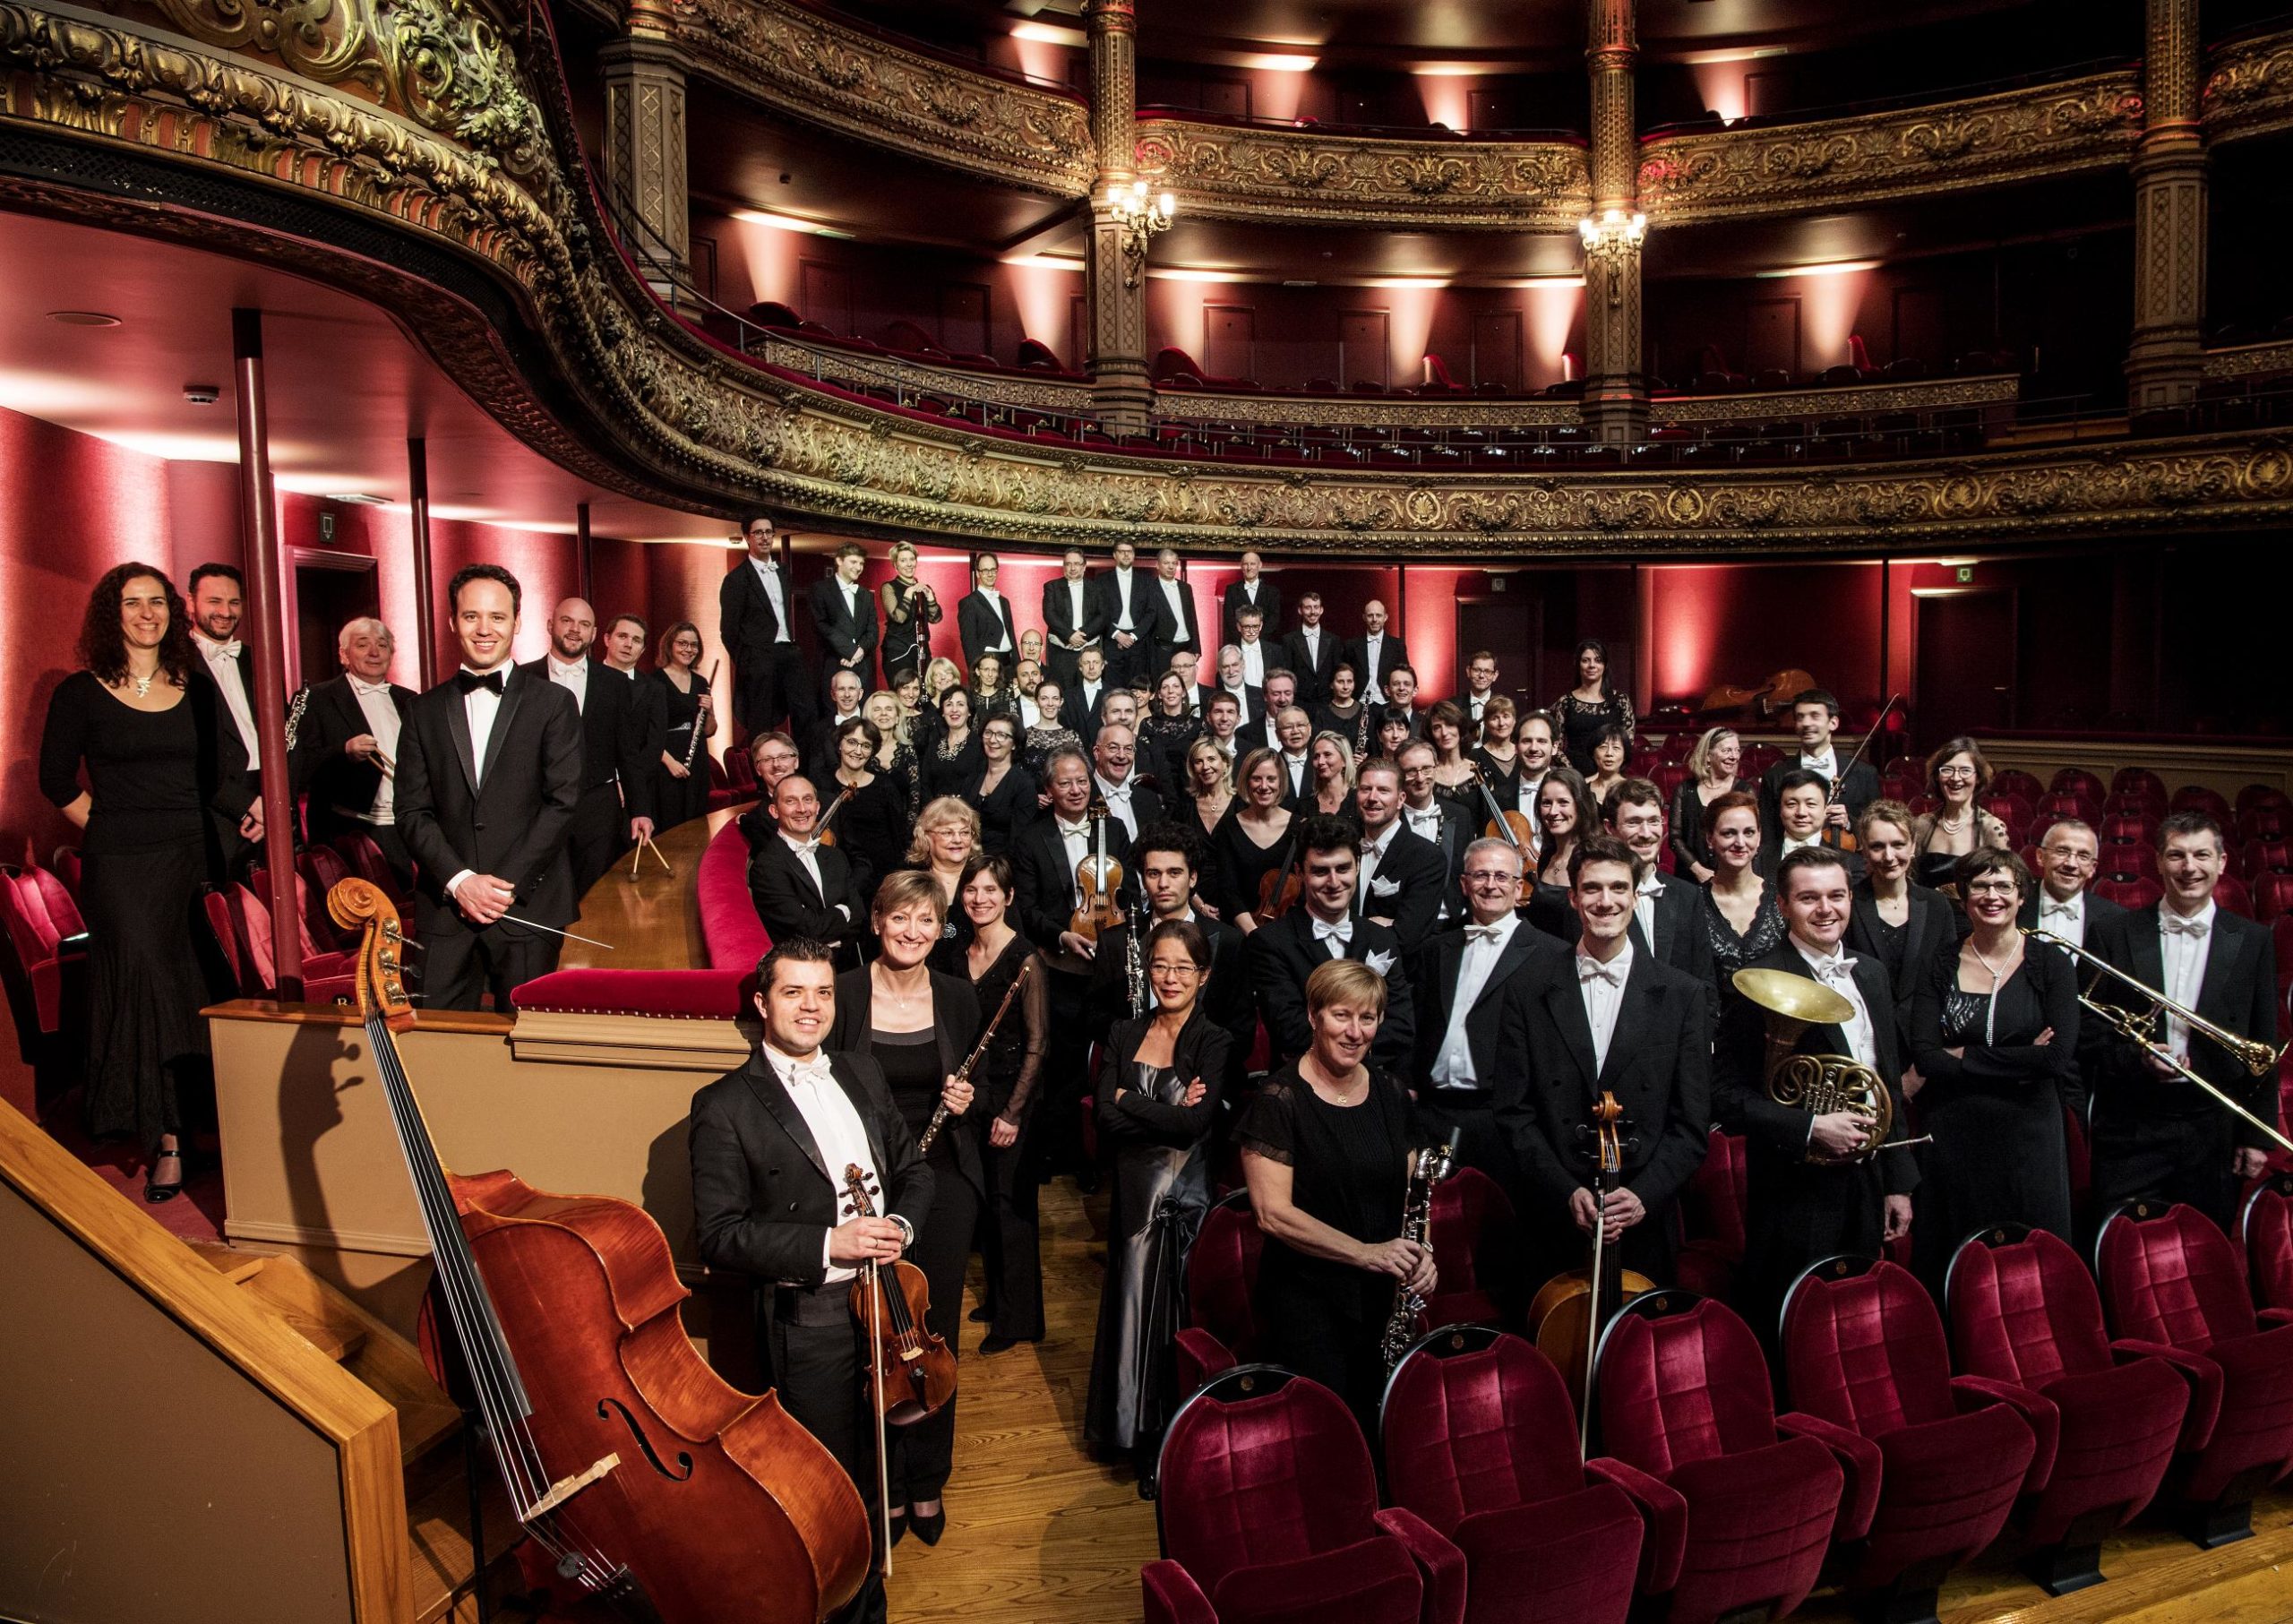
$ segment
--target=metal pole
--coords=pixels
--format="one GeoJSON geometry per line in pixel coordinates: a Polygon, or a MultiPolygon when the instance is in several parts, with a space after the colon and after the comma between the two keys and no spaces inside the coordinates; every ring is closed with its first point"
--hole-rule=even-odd
{"type": "Polygon", "coordinates": [[[583,502],[577,505],[577,552],[578,595],[595,606],[592,543],[589,503],[583,502]]]}
{"type": "Polygon", "coordinates": [[[285,735],[286,683],[284,659],[286,632],[281,554],[268,449],[267,404],[261,310],[237,307],[232,314],[243,536],[245,540],[253,683],[253,703],[262,764],[261,778],[276,987],[281,1001],[300,1002],[303,992],[298,898],[296,894],[290,779],[285,735]]]}
{"type": "Polygon", "coordinates": [[[418,690],[425,692],[437,682],[437,623],[434,604],[435,583],[433,576],[430,525],[430,500],[426,458],[426,440],[410,436],[407,442],[417,615],[419,631],[417,640],[418,690]]]}

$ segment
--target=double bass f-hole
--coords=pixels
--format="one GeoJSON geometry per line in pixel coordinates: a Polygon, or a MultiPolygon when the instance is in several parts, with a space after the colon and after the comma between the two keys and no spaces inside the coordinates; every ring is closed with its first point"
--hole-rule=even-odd
{"type": "Polygon", "coordinates": [[[634,1416],[620,1400],[608,1397],[598,1403],[597,1413],[600,1419],[610,1420],[614,1413],[618,1413],[648,1463],[658,1474],[674,1482],[683,1482],[690,1478],[693,1465],[692,1456],[687,1451],[678,1450],[674,1457],[681,1470],[673,1471],[662,1462],[648,1435],[634,1416]]]}

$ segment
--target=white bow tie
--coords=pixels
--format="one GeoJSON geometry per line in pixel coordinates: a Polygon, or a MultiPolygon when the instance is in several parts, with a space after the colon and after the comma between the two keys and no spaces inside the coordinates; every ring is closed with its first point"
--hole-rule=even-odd
{"type": "Polygon", "coordinates": [[[2076,898],[2067,901],[2048,900],[2042,904],[2040,911],[2041,918],[2075,915],[2079,910],[2076,898]]]}
{"type": "Polygon", "coordinates": [[[1652,872],[1650,875],[1641,881],[1637,888],[1637,893],[1642,896],[1651,896],[1658,894],[1664,889],[1661,875],[1652,872]]]}
{"type": "Polygon", "coordinates": [[[1464,933],[1468,941],[1498,941],[1505,933],[1502,924],[1494,923],[1484,924],[1469,924],[1464,927],[1464,933]]]}
{"type": "Polygon", "coordinates": [[[209,658],[226,657],[235,659],[240,657],[243,649],[243,640],[235,638],[228,642],[219,643],[210,641],[204,643],[203,648],[209,658]]]}
{"type": "Polygon", "coordinates": [[[1602,981],[1614,987],[1622,987],[1625,984],[1625,975],[1621,967],[1612,963],[1605,964],[1587,955],[1578,954],[1576,960],[1577,972],[1580,984],[1596,979],[1602,981]]]}
{"type": "Polygon", "coordinates": [[[371,683],[352,675],[349,680],[354,694],[359,696],[384,697],[390,694],[391,685],[387,680],[371,683]]]}
{"type": "Polygon", "coordinates": [[[1353,920],[1348,918],[1335,924],[1317,918],[1313,923],[1313,934],[1316,941],[1335,940],[1343,943],[1350,943],[1354,931],[1353,920]]]}
{"type": "Polygon", "coordinates": [[[833,1075],[830,1064],[824,1054],[817,1053],[807,1060],[790,1061],[787,1080],[791,1084],[803,1083],[827,1085],[832,1081],[833,1075]]]}
{"type": "Polygon", "coordinates": [[[1111,805],[1128,806],[1131,798],[1132,786],[1127,782],[1122,785],[1108,787],[1104,790],[1102,798],[1111,805]]]}
{"type": "Polygon", "coordinates": [[[2180,934],[2202,941],[2209,932],[2211,922],[2209,918],[2186,917],[2161,910],[2160,920],[2163,932],[2169,934],[2180,934]]]}
{"type": "Polygon", "coordinates": [[[1852,981],[1851,973],[1858,961],[1853,956],[1842,954],[1833,959],[1815,962],[1811,967],[1817,979],[1826,983],[1852,981]]]}
{"type": "Polygon", "coordinates": [[[1058,828],[1062,838],[1070,838],[1078,837],[1087,837],[1090,832],[1090,825],[1087,821],[1071,824],[1064,820],[1055,820],[1058,828]]]}

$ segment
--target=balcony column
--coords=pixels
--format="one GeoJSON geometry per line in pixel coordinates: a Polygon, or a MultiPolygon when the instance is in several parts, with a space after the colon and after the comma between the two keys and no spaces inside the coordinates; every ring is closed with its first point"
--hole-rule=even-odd
{"type": "Polygon", "coordinates": [[[674,39],[671,17],[652,0],[631,0],[626,35],[605,47],[598,56],[605,98],[604,164],[607,204],[623,227],[629,250],[657,286],[686,276],[690,259],[690,209],[687,181],[686,60],[674,39]]]}
{"type": "Polygon", "coordinates": [[[1086,6],[1092,82],[1091,116],[1097,160],[1097,182],[1092,201],[1092,234],[1086,277],[1092,350],[1086,363],[1094,378],[1095,402],[1106,429],[1118,434],[1145,432],[1152,404],[1146,350],[1144,259],[1128,249],[1128,230],[1110,201],[1115,191],[1136,180],[1135,123],[1137,27],[1134,0],[1087,0],[1086,6]]]}
{"type": "Polygon", "coordinates": [[[1594,440],[1628,444],[1646,439],[1649,394],[1642,370],[1642,252],[1639,234],[1621,228],[1636,215],[1637,145],[1633,73],[1637,54],[1636,0],[1588,0],[1588,62],[1591,103],[1589,164],[1592,211],[1585,251],[1585,316],[1586,356],[1583,417],[1594,440]]]}
{"type": "Polygon", "coordinates": [[[2200,123],[2201,48],[2197,0],[2147,0],[2143,131],[2134,157],[2135,297],[2134,335],[2127,365],[2130,410],[2137,412],[2186,405],[2193,400],[2203,374],[2208,168],[2200,123]]]}

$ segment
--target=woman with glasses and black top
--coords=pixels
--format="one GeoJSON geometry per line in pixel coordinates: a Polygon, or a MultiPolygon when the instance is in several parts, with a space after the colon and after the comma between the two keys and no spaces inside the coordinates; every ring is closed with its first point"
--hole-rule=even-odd
{"type": "Polygon", "coordinates": [[[2010,849],[2011,842],[2006,825],[1979,804],[1991,782],[1994,771],[1974,740],[1962,736],[1949,740],[1929,758],[1927,793],[1939,803],[1937,812],[1919,815],[1913,824],[1914,880],[1950,897],[1959,859],[1979,848],[2010,849]]]}

